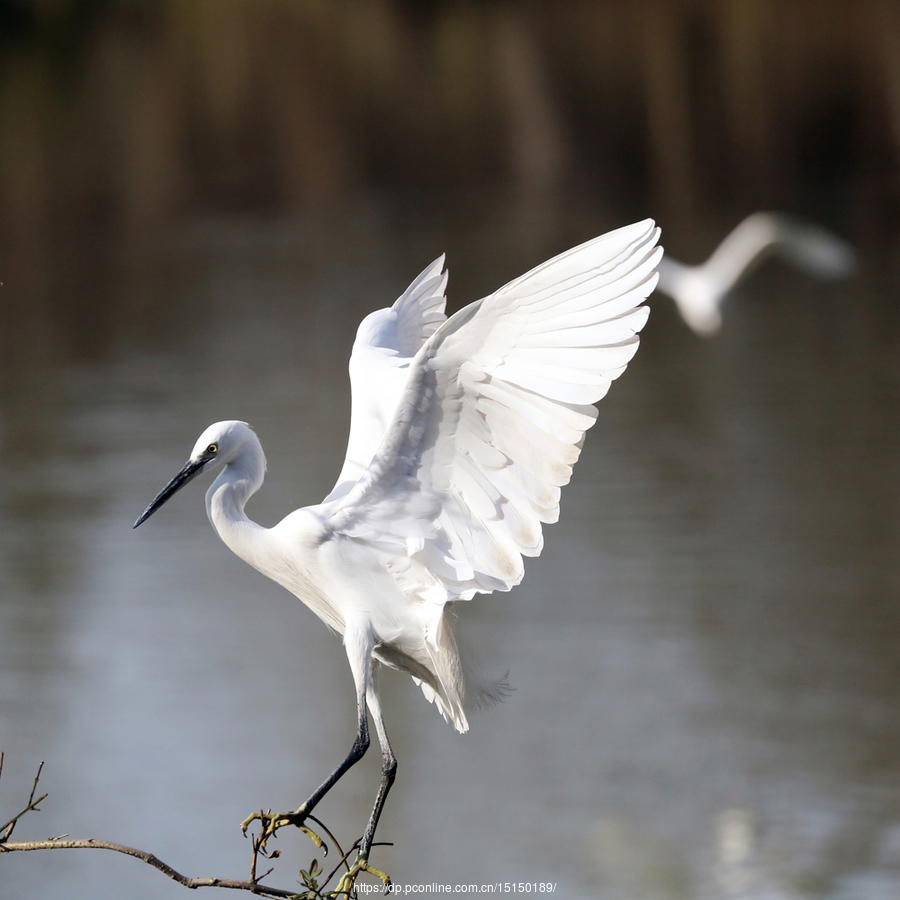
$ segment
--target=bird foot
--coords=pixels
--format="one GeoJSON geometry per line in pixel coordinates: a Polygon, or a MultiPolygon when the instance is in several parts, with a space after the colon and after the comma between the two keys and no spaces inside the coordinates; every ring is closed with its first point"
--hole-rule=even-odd
{"type": "Polygon", "coordinates": [[[241,829],[245,836],[249,827],[254,821],[259,820],[260,824],[260,835],[255,839],[257,846],[265,852],[267,839],[275,837],[278,829],[290,825],[298,827],[318,848],[327,850],[323,840],[304,824],[307,814],[306,809],[302,806],[294,812],[290,812],[273,814],[271,810],[255,812],[241,822],[241,829]]]}
{"type": "Polygon", "coordinates": [[[343,897],[350,898],[353,894],[356,879],[361,872],[365,871],[381,880],[386,892],[392,884],[390,877],[384,872],[369,865],[366,856],[358,855],[353,865],[342,877],[335,891],[331,896],[338,898],[343,897]]]}

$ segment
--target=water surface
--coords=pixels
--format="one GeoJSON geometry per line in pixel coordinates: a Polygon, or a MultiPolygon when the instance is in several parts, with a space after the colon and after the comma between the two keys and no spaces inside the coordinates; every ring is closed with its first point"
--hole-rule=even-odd
{"type": "MultiPolygon", "coordinates": [[[[900,492],[900,316],[892,283],[821,285],[773,264],[740,289],[728,306],[724,332],[712,342],[695,339],[658,296],[639,354],[604,402],[541,558],[529,562],[524,584],[509,594],[478,598],[461,611],[462,628],[490,671],[508,674],[515,690],[502,706],[473,716],[471,733],[459,737],[403,675],[384,674],[385,713],[400,771],[378,834],[394,843],[373,858],[401,883],[555,882],[560,897],[641,900],[884,898],[900,896],[900,492]]],[[[0,789],[0,821],[20,809],[41,759],[48,800],[19,826],[18,839],[63,834],[112,840],[150,850],[186,874],[246,878],[250,854],[237,825],[252,809],[298,804],[348,750],[354,730],[354,690],[340,641],[294,598],[232,556],[208,527],[199,486],[186,490],[137,532],[130,524],[185,459],[201,429],[222,418],[253,423],[267,452],[270,475],[247,511],[264,524],[326,495],[339,469],[350,414],[346,362],[356,325],[365,312],[391,302],[436,254],[448,250],[454,309],[565,247],[617,224],[585,216],[533,233],[465,210],[439,220],[415,208],[377,203],[297,222],[200,221],[143,246],[86,243],[63,261],[19,254],[4,278],[0,412],[0,744],[7,756],[0,789]]],[[[185,890],[132,859],[111,854],[62,851],[0,858],[0,897],[176,898],[185,890]]],[[[377,784],[378,754],[373,752],[321,805],[320,813],[343,840],[361,832],[377,784]]],[[[314,848],[284,834],[274,884],[291,888],[314,848]]]]}

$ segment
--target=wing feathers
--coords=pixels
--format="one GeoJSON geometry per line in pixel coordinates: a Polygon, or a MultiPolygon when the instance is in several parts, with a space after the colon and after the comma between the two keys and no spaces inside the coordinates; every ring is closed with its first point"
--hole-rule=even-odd
{"type": "Polygon", "coordinates": [[[627,295],[630,291],[638,288],[651,278],[656,283],[655,267],[658,261],[659,254],[655,251],[647,254],[639,266],[622,274],[620,268],[608,273],[598,272],[585,278],[573,279],[571,285],[564,290],[557,292],[546,290],[523,302],[523,306],[532,316],[547,311],[564,312],[574,309],[593,308],[627,295]]]}
{"type": "Polygon", "coordinates": [[[580,368],[595,370],[598,363],[604,368],[614,368],[627,363],[632,358],[638,343],[637,337],[633,335],[625,341],[598,347],[570,347],[566,348],[546,347],[518,347],[506,357],[517,365],[537,365],[551,367],[567,368],[574,370],[580,368]]]}
{"type": "Polygon", "coordinates": [[[582,356],[577,356],[579,348],[571,350],[572,358],[568,359],[558,355],[551,361],[543,361],[534,358],[534,352],[510,354],[502,367],[498,368],[498,376],[502,377],[505,370],[512,369],[548,379],[576,384],[599,384],[608,379],[607,372],[611,370],[619,370],[631,360],[638,347],[638,340],[636,335],[623,344],[593,349],[586,354],[582,350],[582,356]]]}
{"type": "Polygon", "coordinates": [[[545,348],[564,348],[605,346],[611,343],[621,343],[643,327],[649,312],[648,307],[638,307],[637,309],[592,326],[557,327],[545,330],[526,327],[517,343],[517,350],[523,350],[530,347],[545,348]]]}
{"type": "MultiPolygon", "coordinates": [[[[583,328],[598,324],[598,310],[592,306],[582,309],[574,308],[561,310],[549,321],[543,322],[538,319],[534,319],[527,325],[527,330],[533,333],[545,328],[551,330],[578,328],[583,328]]],[[[628,311],[644,299],[652,291],[657,279],[649,279],[620,298],[628,311]]],[[[611,309],[608,315],[612,316],[619,314],[611,309]]],[[[641,327],[645,323],[641,322],[637,327],[641,327]]],[[[605,314],[601,321],[606,321],[605,314]]],[[[641,317],[635,317],[639,321],[641,317]]]]}
{"type": "Polygon", "coordinates": [[[448,275],[446,271],[442,272],[445,256],[443,255],[423,270],[391,308],[397,314],[396,327],[396,349],[401,356],[412,358],[422,345],[446,318],[444,311],[446,300],[444,293],[447,285],[448,275]]]}
{"type": "MultiPolygon", "coordinates": [[[[363,477],[343,498],[335,501],[327,519],[333,531],[372,542],[394,556],[412,556],[444,586],[447,599],[468,599],[476,592],[510,588],[523,576],[523,556],[538,555],[542,546],[541,524],[557,520],[561,485],[567,484],[587,431],[598,416],[594,406],[633,357],[648,311],[640,305],[656,284],[658,230],[650,220],[605,235],[552,259],[438,325],[411,362],[408,383],[393,420],[363,477]]],[[[423,272],[401,299],[417,309],[408,330],[420,340],[442,315],[443,305],[433,299],[445,289],[441,259],[423,272]]],[[[398,322],[398,336],[406,333],[398,322]]]]}
{"type": "Polygon", "coordinates": [[[512,458],[521,453],[523,444],[534,449],[538,453],[561,464],[572,466],[577,459],[580,452],[579,443],[560,439],[537,426],[508,407],[484,397],[478,400],[478,409],[491,420],[490,431],[495,447],[504,454],[504,460],[512,458]]]}
{"type": "Polygon", "coordinates": [[[549,434],[567,443],[576,443],[597,418],[597,410],[588,405],[558,404],[540,395],[527,390],[521,390],[514,385],[503,381],[494,380],[479,384],[479,402],[481,397],[494,401],[521,415],[530,422],[549,434]]]}
{"type": "Polygon", "coordinates": [[[555,401],[573,404],[590,404],[596,402],[604,396],[608,388],[608,380],[598,385],[574,383],[566,380],[561,380],[529,374],[523,367],[511,366],[498,370],[497,377],[509,383],[541,395],[555,401]]]}
{"type": "Polygon", "coordinates": [[[515,295],[527,296],[544,287],[558,285],[590,269],[595,269],[604,272],[626,261],[630,252],[646,245],[647,231],[652,232],[655,227],[650,219],[632,226],[621,228],[575,247],[540,265],[501,288],[493,296],[515,295]],[[586,257],[591,264],[586,266],[586,257]]]}
{"type": "Polygon", "coordinates": [[[369,314],[359,326],[349,365],[352,401],[351,425],[344,465],[333,490],[326,499],[332,500],[345,495],[357,483],[372,459],[394,416],[406,385],[409,363],[425,342],[446,318],[444,313],[447,272],[443,271],[444,255],[424,269],[392,306],[369,314]]]}

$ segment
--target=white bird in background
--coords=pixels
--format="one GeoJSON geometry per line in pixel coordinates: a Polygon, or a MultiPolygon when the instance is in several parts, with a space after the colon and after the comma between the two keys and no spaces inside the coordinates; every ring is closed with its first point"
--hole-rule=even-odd
{"type": "Polygon", "coordinates": [[[457,651],[447,604],[518,585],[524,574],[522,556],[537,556],[543,547],[541,525],[558,520],[560,486],[567,483],[599,401],[635,353],[649,310],[641,305],[656,285],[659,229],[649,220],[608,233],[560,255],[447,318],[445,313],[443,257],[424,270],[392,307],[369,314],[359,326],[350,361],[352,416],[346,460],[335,487],[322,503],[294,511],[270,529],[252,522],[244,513],[245,503],[262,485],[266,465],[259,439],[247,424],[236,420],[212,424],[198,439],[187,463],[134,524],[138,526],[186,484],[205,471],[221,470],[206,494],[207,515],[221,539],[242,559],[295,594],[342,637],[356,686],[359,731],[349,754],[303,805],[291,813],[250,816],[262,820],[264,838],[286,824],[301,825],[329,789],[369,746],[367,704],[382,748],[382,781],[345,890],[361,870],[373,871],[367,862],[380,812],[395,775],[396,762],[385,732],[375,680],[375,661],[410,674],[436,708],[462,733],[468,728],[464,701],[494,698],[503,686],[478,684],[457,651]]]}
{"type": "Polygon", "coordinates": [[[744,219],[722,242],[705,263],[695,266],[688,266],[666,255],[659,265],[658,290],[674,299],[682,318],[699,335],[710,336],[721,328],[721,306],[724,298],[740,279],[745,276],[768,255],[774,254],[815,276],[825,279],[847,278],[855,266],[855,253],[847,243],[827,230],[780,213],[757,212],[744,219]]]}

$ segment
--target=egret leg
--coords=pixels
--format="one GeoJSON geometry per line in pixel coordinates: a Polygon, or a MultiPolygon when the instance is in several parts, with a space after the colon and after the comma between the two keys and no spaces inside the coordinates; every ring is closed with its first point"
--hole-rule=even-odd
{"type": "Polygon", "coordinates": [[[375,679],[374,660],[370,664],[367,697],[368,707],[372,714],[382,753],[382,774],[380,786],[354,863],[338,884],[336,895],[350,894],[360,871],[367,871],[381,880],[387,888],[392,882],[387,874],[369,865],[368,858],[384,803],[396,776],[397,762],[389,742],[384,725],[375,679]]]}
{"type": "Polygon", "coordinates": [[[254,820],[259,819],[262,824],[261,845],[280,828],[287,825],[294,825],[307,831],[303,824],[308,815],[335,784],[366,752],[370,744],[366,706],[366,696],[370,672],[370,663],[374,640],[368,626],[353,628],[348,624],[344,641],[356,687],[358,714],[357,733],[349,753],[328,777],[296,811],[277,814],[253,813],[240,824],[244,833],[254,820]]]}
{"type": "Polygon", "coordinates": [[[387,796],[395,780],[397,768],[397,761],[389,742],[385,728],[375,679],[374,660],[370,670],[369,688],[367,694],[368,705],[374,720],[375,727],[382,753],[382,775],[379,789],[361,845],[360,852],[367,856],[373,841],[376,828],[387,796]]]}

